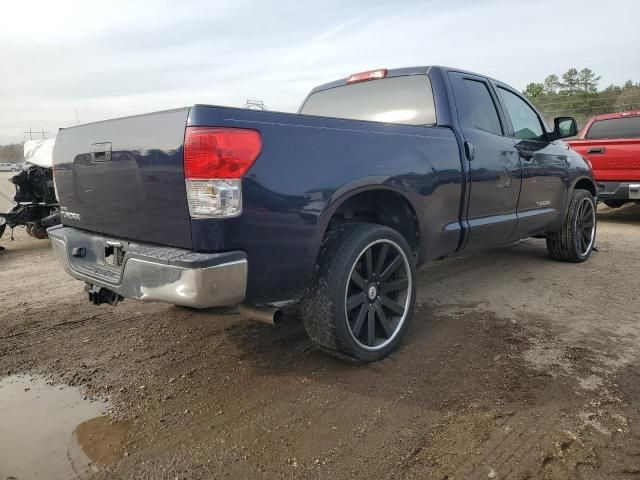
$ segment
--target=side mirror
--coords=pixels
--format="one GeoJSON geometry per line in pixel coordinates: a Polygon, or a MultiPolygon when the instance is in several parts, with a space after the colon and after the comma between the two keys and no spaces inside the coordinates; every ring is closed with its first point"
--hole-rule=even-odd
{"type": "Polygon", "coordinates": [[[572,117],[558,117],[554,119],[554,135],[556,139],[560,139],[565,138],[576,136],[578,132],[577,124],[576,120],[572,117]]]}

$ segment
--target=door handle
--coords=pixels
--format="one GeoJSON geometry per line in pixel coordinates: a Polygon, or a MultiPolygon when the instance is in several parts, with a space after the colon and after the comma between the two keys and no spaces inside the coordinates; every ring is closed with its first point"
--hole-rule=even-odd
{"type": "Polygon", "coordinates": [[[522,158],[526,161],[530,161],[532,160],[534,156],[534,152],[525,150],[520,150],[519,153],[522,158]]]}
{"type": "Polygon", "coordinates": [[[587,149],[587,153],[590,154],[602,154],[606,153],[606,147],[591,147],[587,149]]]}
{"type": "Polygon", "coordinates": [[[475,154],[475,150],[473,144],[469,141],[468,140],[464,142],[464,145],[465,155],[468,160],[471,161],[474,159],[475,154]]]}

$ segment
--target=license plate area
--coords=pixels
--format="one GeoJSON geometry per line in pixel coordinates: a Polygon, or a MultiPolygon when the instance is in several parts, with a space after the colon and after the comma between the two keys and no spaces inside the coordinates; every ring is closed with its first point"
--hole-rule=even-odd
{"type": "Polygon", "coordinates": [[[640,184],[630,184],[629,187],[629,198],[632,199],[640,199],[640,184]]]}
{"type": "Polygon", "coordinates": [[[104,261],[105,265],[107,265],[118,268],[122,266],[124,258],[125,252],[121,243],[116,241],[106,241],[104,248],[104,261]]]}

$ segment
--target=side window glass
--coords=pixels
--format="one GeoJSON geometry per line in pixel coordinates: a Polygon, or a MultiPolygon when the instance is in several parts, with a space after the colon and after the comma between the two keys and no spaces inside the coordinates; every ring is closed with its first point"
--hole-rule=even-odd
{"type": "Polygon", "coordinates": [[[535,111],[521,98],[508,90],[499,87],[498,90],[511,121],[516,138],[524,140],[540,140],[544,139],[544,132],[539,118],[535,111]]]}
{"type": "Polygon", "coordinates": [[[463,79],[464,84],[468,99],[468,105],[464,107],[465,115],[465,123],[470,127],[499,135],[503,134],[497,110],[486,84],[482,82],[468,79],[463,79]]]}

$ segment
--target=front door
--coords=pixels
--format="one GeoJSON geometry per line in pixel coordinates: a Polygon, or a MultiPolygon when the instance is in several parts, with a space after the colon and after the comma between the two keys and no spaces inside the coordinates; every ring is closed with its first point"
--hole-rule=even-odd
{"type": "Polygon", "coordinates": [[[517,210],[518,223],[513,235],[513,239],[521,238],[557,230],[563,219],[568,189],[568,147],[563,142],[550,140],[549,135],[542,121],[536,112],[520,95],[508,88],[498,85],[496,89],[506,114],[522,166],[522,185],[517,210]]]}
{"type": "Polygon", "coordinates": [[[521,183],[521,174],[520,159],[513,139],[509,135],[505,119],[497,107],[497,98],[490,84],[484,78],[462,73],[451,73],[450,77],[454,92],[455,101],[462,132],[465,140],[465,151],[470,177],[470,188],[466,217],[469,234],[465,249],[480,248],[508,242],[512,235],[517,223],[517,206],[521,183]]]}

